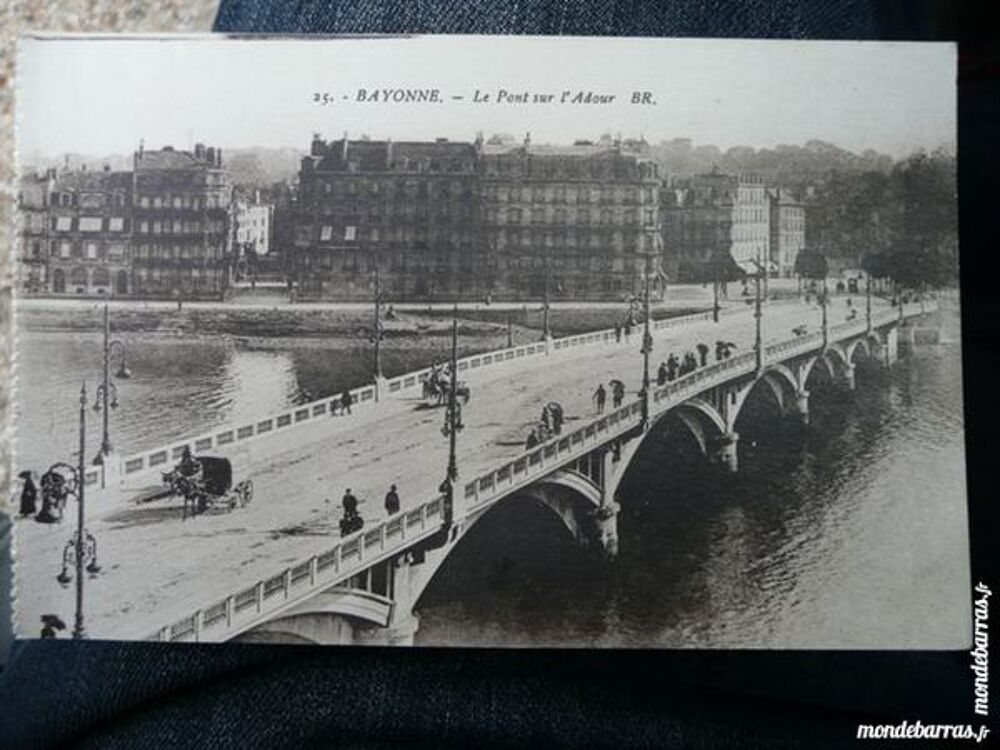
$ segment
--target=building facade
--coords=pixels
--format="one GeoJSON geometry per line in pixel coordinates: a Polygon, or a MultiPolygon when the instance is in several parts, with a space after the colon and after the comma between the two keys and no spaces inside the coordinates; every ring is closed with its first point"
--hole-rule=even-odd
{"type": "Polygon", "coordinates": [[[674,181],[669,189],[664,189],[661,202],[663,213],[662,226],[665,258],[674,278],[682,282],[710,281],[713,265],[728,258],[744,273],[758,273],[758,263],[766,267],[770,276],[778,273],[777,265],[770,262],[771,252],[770,209],[768,192],[763,177],[752,174],[726,175],[715,169],[710,173],[674,181]]]}
{"type": "Polygon", "coordinates": [[[130,207],[132,191],[131,173],[111,170],[106,167],[99,171],[80,170],[60,173],[49,172],[47,196],[48,248],[46,282],[46,291],[56,294],[98,294],[127,293],[130,288],[129,241],[131,234],[130,207]]]}
{"type": "Polygon", "coordinates": [[[50,170],[43,174],[25,175],[20,179],[20,290],[30,293],[186,298],[216,298],[226,290],[230,247],[230,188],[219,150],[198,145],[192,152],[176,151],[169,146],[157,151],[136,150],[131,171],[74,169],[50,170]]]}
{"type": "Polygon", "coordinates": [[[656,164],[638,151],[608,137],[597,143],[581,141],[571,146],[533,145],[528,135],[522,143],[477,141],[482,189],[482,237],[487,246],[488,270],[493,295],[508,299],[572,298],[577,299],[618,299],[643,292],[647,261],[655,292],[661,288],[659,232],[659,180],[656,164]]]}
{"type": "Polygon", "coordinates": [[[560,147],[497,140],[410,142],[351,140],[346,137],[328,143],[316,137],[301,166],[294,218],[295,236],[291,272],[300,299],[370,299],[377,266],[382,291],[391,297],[421,300],[494,297],[501,299],[581,298],[616,299],[642,290],[646,262],[652,267],[653,283],[659,289],[659,180],[654,162],[617,140],[560,147]]]}
{"type": "Polygon", "coordinates": [[[21,178],[18,197],[18,236],[15,270],[15,287],[19,292],[33,293],[45,290],[48,284],[49,248],[49,223],[48,208],[56,174],[55,169],[44,173],[26,175],[21,178]]]}
{"type": "Polygon", "coordinates": [[[233,218],[234,240],[236,249],[243,253],[250,252],[258,256],[266,255],[270,252],[272,232],[273,205],[261,201],[260,191],[256,191],[252,200],[238,198],[234,203],[233,218]]]}
{"type": "Polygon", "coordinates": [[[231,249],[231,183],[223,166],[221,149],[196,144],[193,151],[179,151],[168,146],[158,150],[139,149],[134,155],[132,210],[132,271],[130,290],[140,296],[176,298],[180,299],[221,297],[227,289],[232,266],[231,249]]]}
{"type": "Polygon", "coordinates": [[[316,137],[301,164],[298,199],[295,204],[295,240],[290,272],[300,298],[370,299],[378,267],[382,290],[398,298],[443,298],[475,296],[481,289],[477,274],[483,249],[477,234],[479,193],[476,152],[472,144],[440,140],[433,142],[352,141],[346,137],[327,143],[316,137]]]}
{"type": "Polygon", "coordinates": [[[798,254],[805,249],[805,207],[788,189],[774,188],[769,191],[770,219],[770,241],[771,263],[779,275],[786,278],[793,277],[798,254]]]}

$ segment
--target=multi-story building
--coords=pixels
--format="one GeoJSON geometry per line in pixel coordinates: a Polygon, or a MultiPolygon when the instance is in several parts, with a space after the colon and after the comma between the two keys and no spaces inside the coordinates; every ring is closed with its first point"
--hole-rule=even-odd
{"type": "Polygon", "coordinates": [[[132,198],[132,248],[130,290],[141,296],[184,298],[217,297],[223,295],[228,286],[231,263],[231,183],[222,163],[222,150],[197,144],[192,152],[176,150],[169,146],[156,150],[139,149],[134,155],[132,198]]]}
{"type": "Polygon", "coordinates": [[[805,248],[805,207],[788,189],[774,188],[769,190],[770,218],[770,257],[772,266],[780,276],[787,278],[793,276],[798,255],[805,248]]]}
{"type": "Polygon", "coordinates": [[[643,291],[647,258],[656,290],[661,286],[659,239],[659,181],[656,164],[638,150],[636,145],[606,138],[597,143],[580,141],[571,146],[532,145],[529,135],[523,143],[476,140],[481,157],[483,239],[488,249],[487,277],[491,280],[491,291],[503,298],[569,297],[579,299],[616,299],[643,291]]]}
{"type": "Polygon", "coordinates": [[[346,133],[343,139],[327,143],[315,136],[308,156],[302,159],[296,205],[294,255],[290,270],[301,298],[369,299],[372,293],[376,266],[381,271],[381,288],[395,297],[422,298],[467,296],[479,293],[477,272],[483,248],[478,242],[478,192],[477,157],[474,145],[440,139],[434,142],[400,142],[347,139],[346,133]]]}
{"type": "Polygon", "coordinates": [[[134,155],[134,168],[130,171],[66,169],[21,177],[20,184],[20,284],[21,291],[79,295],[103,295],[186,298],[220,296],[226,288],[229,260],[230,188],[219,150],[198,145],[193,152],[176,151],[169,146],[157,151],[138,150],[134,155]]]}
{"type": "Polygon", "coordinates": [[[240,197],[234,201],[233,214],[233,226],[235,237],[235,250],[245,254],[251,252],[258,256],[267,255],[270,249],[272,230],[273,204],[262,202],[259,189],[251,201],[240,197]]]}
{"type": "Polygon", "coordinates": [[[130,278],[129,241],[131,233],[130,208],[133,184],[131,172],[111,171],[106,165],[102,170],[95,171],[84,168],[75,171],[49,172],[47,192],[48,248],[46,290],[56,294],[128,294],[133,289],[130,278]]]}
{"type": "Polygon", "coordinates": [[[55,170],[49,170],[42,174],[29,174],[21,178],[18,199],[19,222],[18,227],[18,249],[15,270],[16,289],[21,292],[33,293],[44,290],[48,282],[48,261],[49,255],[48,232],[49,225],[48,208],[51,193],[55,180],[55,170]]]}
{"type": "Polygon", "coordinates": [[[597,143],[582,142],[570,147],[544,146],[477,137],[474,142],[406,142],[351,140],[346,137],[329,143],[314,137],[309,155],[302,160],[295,211],[295,242],[291,272],[301,298],[367,299],[372,295],[376,265],[383,290],[396,297],[435,299],[493,297],[541,299],[547,291],[551,297],[616,298],[641,290],[648,254],[656,287],[660,286],[658,245],[659,187],[656,164],[639,152],[639,144],[607,140],[597,143]]]}
{"type": "Polygon", "coordinates": [[[756,273],[760,263],[772,275],[777,274],[777,266],[769,262],[770,252],[770,212],[767,189],[762,176],[751,174],[725,175],[716,168],[710,173],[674,181],[671,189],[664,189],[662,196],[664,252],[673,276],[680,281],[709,281],[713,264],[729,258],[745,273],[756,273]]]}

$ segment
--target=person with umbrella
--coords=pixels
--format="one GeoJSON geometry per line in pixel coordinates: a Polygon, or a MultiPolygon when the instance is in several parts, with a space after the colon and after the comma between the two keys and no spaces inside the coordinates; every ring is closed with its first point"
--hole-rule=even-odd
{"type": "Polygon", "coordinates": [[[697,349],[700,361],[700,366],[705,367],[707,364],[707,359],[709,348],[707,345],[702,342],[699,342],[696,347],[697,349]]]}
{"type": "Polygon", "coordinates": [[[36,502],[37,500],[37,488],[34,481],[33,471],[28,470],[20,472],[19,477],[22,481],[22,486],[20,500],[20,516],[31,516],[35,514],[37,510],[36,502]]]}
{"type": "Polygon", "coordinates": [[[57,631],[63,631],[66,627],[65,623],[57,615],[51,614],[45,614],[40,617],[43,627],[40,636],[42,638],[57,638],[57,631]]]}

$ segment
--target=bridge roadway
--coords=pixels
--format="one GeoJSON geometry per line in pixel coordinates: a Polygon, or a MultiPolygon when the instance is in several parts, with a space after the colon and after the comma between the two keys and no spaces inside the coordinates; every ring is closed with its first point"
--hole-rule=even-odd
{"type": "MultiPolygon", "coordinates": [[[[433,498],[446,470],[447,441],[441,433],[445,410],[427,407],[417,393],[392,397],[349,417],[336,417],[255,441],[227,455],[234,461],[234,480],[249,478],[256,484],[253,504],[230,513],[208,514],[182,521],[177,499],[138,504],[132,502],[150,492],[151,473],[125,483],[123,504],[88,521],[88,529],[97,537],[102,574],[86,583],[85,611],[88,637],[142,638],[189,612],[327,548],[339,536],[340,497],[348,486],[361,500],[366,526],[386,515],[381,502],[390,483],[397,483],[404,510],[433,498]]],[[[558,400],[565,406],[567,432],[581,420],[594,417],[592,396],[597,384],[617,377],[627,384],[626,402],[633,400],[641,384],[641,328],[628,341],[552,351],[551,355],[512,361],[497,367],[466,371],[463,377],[472,389],[472,398],[463,411],[465,427],[458,437],[459,489],[464,481],[488,471],[523,451],[525,437],[547,401],[558,400]]],[[[56,612],[69,622],[74,608],[73,588],[56,583],[63,545],[71,533],[71,523],[48,526],[21,521],[17,537],[16,615],[19,634],[36,634],[42,613],[56,612]]],[[[716,323],[702,320],[656,333],[651,371],[673,351],[681,355],[702,340],[713,349],[718,338],[737,343],[736,354],[752,351],[755,329],[751,306],[716,323]]],[[[794,326],[806,324],[811,332],[821,329],[821,308],[792,301],[764,307],[764,340],[788,339],[794,326]]],[[[829,311],[831,326],[846,319],[846,307],[835,299],[829,311]]]]}

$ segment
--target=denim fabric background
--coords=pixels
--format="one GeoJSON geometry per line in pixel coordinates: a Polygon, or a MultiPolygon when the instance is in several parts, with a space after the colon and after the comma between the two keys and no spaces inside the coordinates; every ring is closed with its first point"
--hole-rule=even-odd
{"type": "MultiPolygon", "coordinates": [[[[337,747],[588,747],[811,747],[852,746],[857,723],[913,721],[973,722],[971,673],[967,653],[733,653],[404,650],[218,645],[111,644],[34,641],[15,644],[0,686],[0,747],[168,748],[337,747]]],[[[1000,588],[995,561],[988,554],[996,524],[991,475],[998,445],[994,420],[997,392],[972,373],[995,371],[999,362],[992,321],[999,318],[987,259],[995,250],[991,195],[995,196],[998,70],[996,11],[987,3],[784,0],[676,2],[574,0],[470,2],[411,0],[313,2],[223,0],[215,27],[220,31],[287,33],[467,33],[818,38],[963,39],[960,99],[965,386],[971,439],[969,446],[975,575],[1000,588]]]]}

